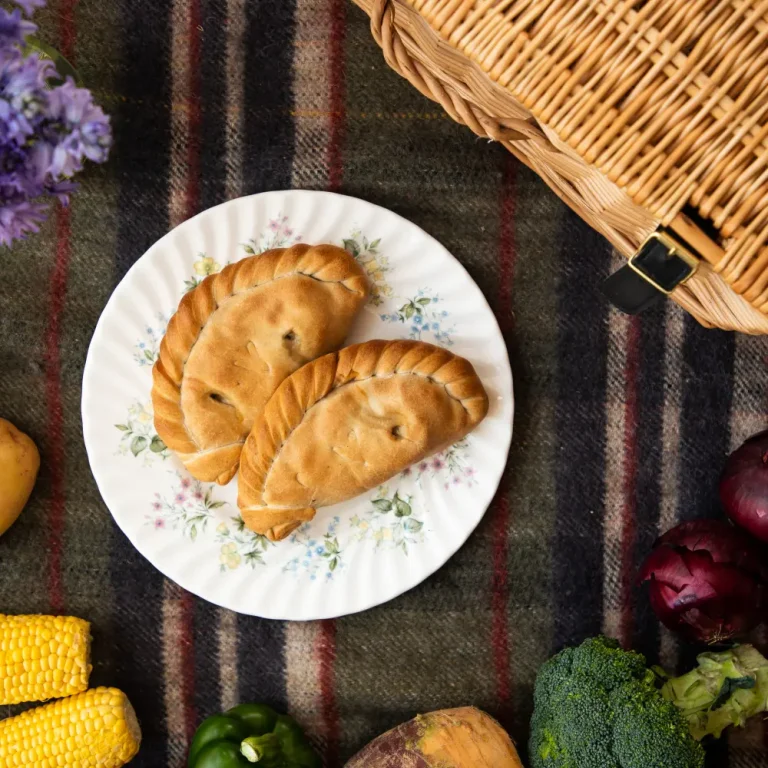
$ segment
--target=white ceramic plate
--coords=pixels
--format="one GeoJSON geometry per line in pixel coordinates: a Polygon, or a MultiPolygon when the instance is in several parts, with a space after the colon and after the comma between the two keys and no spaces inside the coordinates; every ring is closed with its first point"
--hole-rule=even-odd
{"type": "Polygon", "coordinates": [[[85,367],[82,406],[84,436],[90,463],[101,493],[117,523],[141,553],[165,575],[198,596],[238,612],[276,619],[304,620],[334,617],[359,611],[387,601],[420,583],[444,564],[468,538],[488,508],[502,476],[512,435],[513,405],[512,377],[505,344],[489,305],[466,271],[443,247],[416,226],[389,211],[356,199],[322,192],[292,191],[265,193],[235,200],[203,212],[167,234],[136,262],[112,295],[95,330],[85,367]],[[319,511],[314,520],[277,545],[244,529],[236,506],[237,480],[224,487],[193,480],[155,434],[150,399],[151,371],[167,321],[185,292],[227,263],[271,248],[299,242],[344,245],[367,271],[374,287],[372,299],[351,331],[350,343],[377,338],[412,338],[442,345],[472,361],[490,396],[489,416],[469,437],[363,496],[319,511]]]}

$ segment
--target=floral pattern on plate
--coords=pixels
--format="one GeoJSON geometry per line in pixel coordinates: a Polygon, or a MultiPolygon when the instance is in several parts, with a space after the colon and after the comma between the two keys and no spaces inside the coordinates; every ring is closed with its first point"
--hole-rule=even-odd
{"type": "Polygon", "coordinates": [[[221,544],[220,555],[220,571],[235,570],[243,564],[254,568],[258,565],[265,565],[264,556],[270,547],[274,546],[266,537],[255,533],[247,529],[243,518],[238,514],[229,519],[229,521],[219,523],[216,528],[216,542],[221,544]]]}
{"type": "Polygon", "coordinates": [[[306,573],[312,581],[323,575],[328,581],[340,570],[344,569],[343,552],[338,539],[338,531],[341,521],[340,516],[334,516],[323,535],[318,537],[313,535],[312,531],[315,526],[311,523],[306,523],[298,528],[289,538],[289,543],[294,545],[294,550],[299,549],[300,553],[293,556],[283,567],[283,571],[295,573],[306,573]]]}
{"type": "Polygon", "coordinates": [[[425,539],[424,523],[414,512],[414,495],[401,495],[398,489],[391,494],[387,486],[382,486],[370,503],[370,507],[360,515],[355,515],[349,520],[353,531],[353,541],[373,541],[376,550],[383,548],[400,549],[405,555],[409,555],[409,547],[423,543],[425,539]]]}
{"type": "Polygon", "coordinates": [[[407,327],[408,338],[421,341],[428,341],[448,348],[453,345],[452,335],[455,331],[455,326],[449,323],[449,312],[442,308],[440,295],[427,288],[422,288],[413,296],[407,300],[393,312],[379,314],[382,321],[390,323],[401,323],[407,327]]]}
{"type": "Polygon", "coordinates": [[[371,283],[371,291],[370,304],[375,307],[381,306],[385,300],[392,297],[393,291],[391,287],[387,282],[387,275],[391,269],[388,258],[383,255],[380,250],[381,238],[370,241],[359,229],[355,229],[349,236],[343,240],[343,246],[355,259],[365,271],[371,283]]]}
{"type": "Polygon", "coordinates": [[[149,465],[156,459],[166,460],[170,454],[165,444],[155,431],[153,419],[153,411],[151,401],[143,404],[137,400],[129,407],[127,417],[124,423],[115,424],[115,428],[121,433],[118,445],[118,454],[123,455],[130,455],[141,458],[145,466],[149,465]]]}
{"type": "Polygon", "coordinates": [[[288,217],[279,213],[275,218],[270,219],[267,229],[256,237],[241,245],[246,255],[258,255],[268,250],[276,248],[287,247],[301,241],[301,235],[296,235],[293,228],[290,224],[288,217]]]}
{"type": "Polygon", "coordinates": [[[145,336],[137,341],[134,347],[133,358],[138,365],[142,367],[149,367],[153,366],[159,356],[160,345],[167,328],[168,322],[168,317],[160,313],[158,313],[151,325],[147,325],[145,332],[145,336]]]}
{"type": "Polygon", "coordinates": [[[204,253],[200,253],[193,265],[194,274],[184,282],[185,292],[189,292],[198,286],[207,276],[217,273],[222,269],[222,265],[204,253]]]}
{"type": "Polygon", "coordinates": [[[265,538],[248,530],[241,516],[237,514],[220,520],[216,510],[229,509],[227,502],[213,498],[215,485],[207,485],[176,471],[173,491],[168,496],[155,492],[150,514],[145,515],[146,524],[158,530],[170,529],[195,542],[199,536],[211,533],[211,528],[216,524],[212,534],[216,543],[220,545],[220,571],[236,570],[242,565],[253,567],[264,564],[263,555],[272,544],[265,538]]]}
{"type": "Polygon", "coordinates": [[[148,524],[159,530],[167,528],[180,532],[183,536],[195,541],[200,533],[206,533],[210,521],[214,520],[214,510],[224,506],[226,502],[212,499],[212,487],[204,488],[203,483],[176,471],[175,489],[168,495],[154,494],[154,500],[151,505],[152,513],[145,516],[148,524]]]}
{"type": "Polygon", "coordinates": [[[413,477],[419,485],[424,477],[443,479],[443,488],[448,489],[452,486],[463,485],[471,487],[477,484],[477,472],[470,462],[470,437],[465,437],[447,449],[423,461],[408,468],[400,474],[404,477],[413,477]]]}

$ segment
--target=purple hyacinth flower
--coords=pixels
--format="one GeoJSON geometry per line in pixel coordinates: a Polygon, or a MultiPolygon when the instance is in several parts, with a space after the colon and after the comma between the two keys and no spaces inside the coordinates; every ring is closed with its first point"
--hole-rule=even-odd
{"type": "Polygon", "coordinates": [[[86,89],[77,87],[71,77],[68,77],[64,83],[50,91],[50,100],[49,105],[51,118],[60,120],[70,126],[78,125],[89,118],[90,111],[93,107],[91,93],[86,89]]]}
{"type": "Polygon", "coordinates": [[[71,77],[55,87],[50,84],[61,79],[52,60],[24,49],[25,37],[37,29],[28,19],[35,9],[45,7],[45,0],[13,0],[18,7],[11,12],[0,7],[0,244],[7,244],[32,232],[37,232],[48,211],[43,199],[53,197],[65,205],[78,186],[69,179],[82,168],[85,161],[105,162],[112,142],[109,118],[94,104],[90,91],[77,87],[71,77]]]}
{"type": "Polygon", "coordinates": [[[18,45],[22,45],[26,36],[35,33],[37,26],[23,18],[20,10],[16,9],[10,12],[0,8],[0,49],[8,49],[18,45]]]}
{"type": "Polygon", "coordinates": [[[33,134],[33,128],[29,121],[22,113],[15,109],[4,99],[0,98],[0,144],[4,145],[9,144],[14,144],[21,145],[25,142],[27,137],[33,134]]]}
{"type": "Polygon", "coordinates": [[[62,140],[54,149],[50,169],[51,175],[55,178],[70,177],[82,169],[82,153],[78,136],[74,135],[70,135],[62,140]]]}
{"type": "Polygon", "coordinates": [[[60,203],[66,207],[69,203],[71,194],[78,190],[80,185],[75,182],[65,180],[51,184],[46,187],[46,192],[51,195],[57,198],[60,203]]]}
{"type": "Polygon", "coordinates": [[[105,161],[111,144],[111,135],[109,120],[100,107],[93,104],[92,97],[88,90],[76,87],[72,79],[68,78],[66,82],[49,93],[49,115],[63,124],[69,135],[60,142],[54,151],[51,172],[55,177],[63,176],[68,177],[81,170],[84,157],[99,163],[105,161]]]}
{"type": "Polygon", "coordinates": [[[1,79],[4,83],[3,94],[15,108],[24,114],[27,118],[32,119],[46,110],[48,102],[47,80],[56,75],[55,67],[51,59],[42,59],[38,54],[31,54],[25,58],[20,57],[6,68],[6,76],[1,79]]]}
{"type": "Polygon", "coordinates": [[[47,209],[45,205],[21,199],[13,202],[4,202],[0,207],[0,244],[10,245],[14,239],[20,238],[29,233],[39,232],[39,224],[44,220],[47,209]]]}
{"type": "Polygon", "coordinates": [[[46,0],[12,0],[20,7],[29,18],[33,15],[35,9],[41,8],[45,7],[46,0]]]}
{"type": "Polygon", "coordinates": [[[105,115],[99,107],[94,107],[90,116],[90,120],[83,125],[81,132],[85,154],[88,159],[100,164],[106,160],[112,143],[111,131],[109,117],[105,115]]]}

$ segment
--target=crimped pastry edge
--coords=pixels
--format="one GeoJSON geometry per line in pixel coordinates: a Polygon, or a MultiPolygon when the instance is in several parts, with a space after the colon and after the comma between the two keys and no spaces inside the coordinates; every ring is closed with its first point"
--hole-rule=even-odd
{"type": "Polygon", "coordinates": [[[228,265],[220,272],[209,276],[183,297],[166,330],[153,371],[152,398],[155,428],[165,444],[176,453],[193,476],[205,482],[229,483],[238,470],[240,452],[244,441],[201,449],[188,430],[181,404],[181,390],[186,362],[206,325],[219,307],[234,295],[298,273],[319,281],[339,284],[364,298],[370,291],[364,271],[350,255],[340,247],[330,244],[307,245],[297,244],[287,248],[273,249],[228,265]],[[230,455],[236,451],[238,458],[222,472],[221,454],[230,455]],[[334,258],[322,257],[322,249],[334,248],[334,258]],[[319,257],[320,264],[311,263],[319,257]]]}
{"type": "Polygon", "coordinates": [[[403,340],[370,340],[323,356],[307,364],[285,379],[276,390],[245,442],[241,458],[238,505],[248,527],[274,541],[282,539],[302,523],[314,517],[315,509],[265,506],[262,502],[270,470],[276,461],[283,446],[303,420],[308,410],[341,386],[377,377],[400,375],[421,375],[443,386],[447,394],[460,403],[468,414],[473,429],[486,416],[489,407],[488,396],[471,363],[447,350],[421,341],[403,340]],[[298,513],[290,525],[290,512],[298,513]]]}

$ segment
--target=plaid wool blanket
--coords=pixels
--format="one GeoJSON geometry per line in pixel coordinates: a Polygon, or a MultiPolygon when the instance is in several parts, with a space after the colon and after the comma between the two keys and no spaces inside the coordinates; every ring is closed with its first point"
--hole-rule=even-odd
{"type": "MultiPolygon", "coordinates": [[[[767,424],[768,377],[766,340],[703,329],[669,302],[633,320],[619,314],[604,301],[598,286],[619,259],[542,182],[499,147],[474,137],[387,68],[362,12],[346,0],[52,0],[39,15],[42,36],[69,57],[113,121],[116,143],[109,163],[88,170],[70,209],[56,211],[41,234],[0,253],[0,414],[30,434],[42,448],[43,468],[33,499],[16,525],[0,541],[0,612],[67,612],[94,622],[94,683],[122,687],[135,705],[145,737],[136,768],[180,768],[191,736],[202,717],[242,701],[265,701],[289,710],[303,723],[330,767],[338,766],[372,737],[421,711],[472,703],[495,715],[524,746],[536,669],[553,651],[604,630],[671,667],[691,662],[691,650],[661,630],[632,579],[657,534],[677,520],[719,514],[714,486],[728,450],[767,424]],[[507,340],[515,379],[517,421],[507,475],[481,526],[448,565],[417,588],[385,606],[335,621],[297,625],[238,616],[197,599],[167,580],[136,551],[117,528],[103,503],[89,469],[81,432],[81,377],[91,334],[110,293],[134,261],[170,228],[205,208],[239,195],[290,187],[337,190],[391,208],[432,233],[464,264],[490,301],[507,340]]],[[[760,722],[731,735],[711,751],[711,766],[768,767],[768,727],[760,722]]]]}

